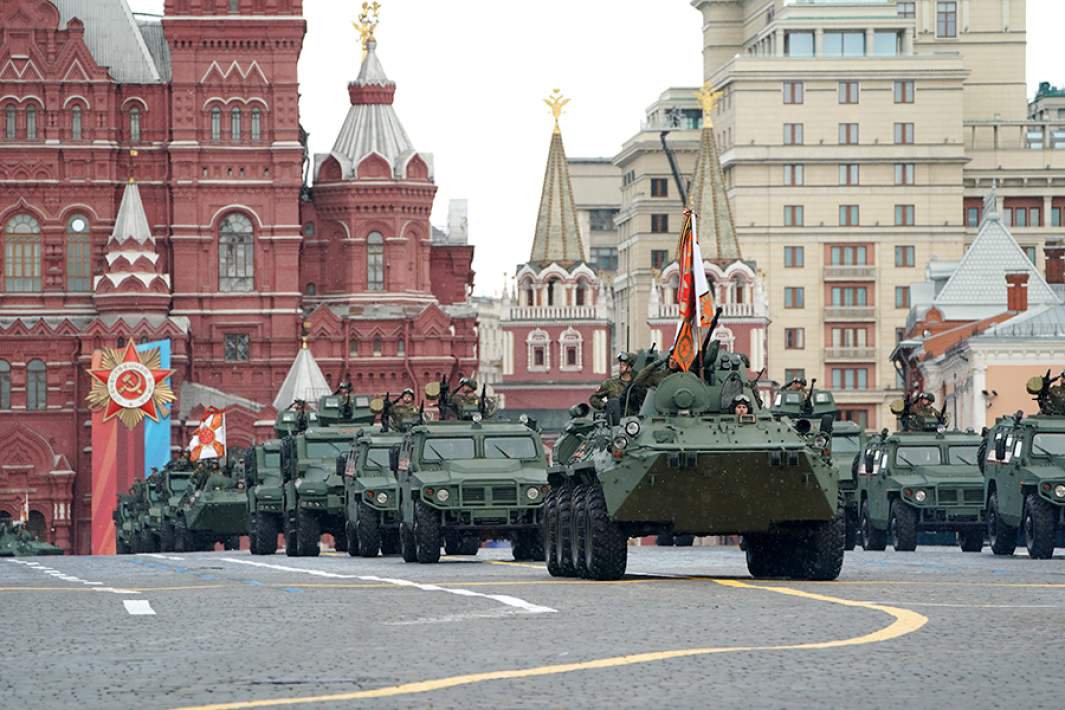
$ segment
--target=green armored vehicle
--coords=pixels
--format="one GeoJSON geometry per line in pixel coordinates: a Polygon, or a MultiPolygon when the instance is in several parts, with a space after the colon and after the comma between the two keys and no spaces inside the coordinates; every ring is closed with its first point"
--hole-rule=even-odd
{"type": "Polygon", "coordinates": [[[666,356],[647,364],[620,399],[607,400],[605,414],[591,418],[587,406],[577,404],[556,453],[558,464],[549,471],[551,487],[543,520],[549,573],[555,576],[578,576],[597,579],[619,579],[627,569],[627,538],[658,534],[744,535],[748,568],[753,576],[788,576],[807,579],[836,579],[841,569],[844,550],[844,519],[836,472],[827,459],[832,417],[827,415],[818,432],[802,433],[788,421],[775,419],[761,403],[748,376],[748,363],[740,354],[720,353],[711,345],[701,372],[669,372],[666,356]]]}
{"type": "Polygon", "coordinates": [[[482,540],[510,538],[515,560],[543,560],[543,547],[540,529],[543,500],[547,490],[546,459],[540,435],[526,424],[484,420],[480,412],[474,412],[469,420],[446,421],[414,426],[405,436],[401,451],[393,455],[391,463],[399,484],[401,517],[400,536],[401,554],[406,562],[436,563],[440,558],[442,544],[448,554],[476,554],[482,540]]]}
{"type": "Polygon", "coordinates": [[[347,521],[345,527],[348,554],[352,556],[375,557],[379,554],[390,555],[399,553],[399,528],[400,520],[398,483],[390,467],[390,451],[403,443],[403,432],[365,429],[356,434],[351,450],[341,458],[344,474],[345,500],[347,521]]]}
{"type": "MultiPolygon", "coordinates": [[[[283,527],[283,483],[281,471],[281,439],[272,439],[248,449],[245,455],[244,469],[247,512],[247,521],[251,553],[255,555],[273,555],[277,550],[277,538],[283,527]]],[[[279,418],[286,415],[295,418],[292,412],[283,412],[279,418]]]]}
{"type": "Polygon", "coordinates": [[[193,488],[193,470],[190,463],[184,458],[167,465],[162,472],[162,489],[159,493],[158,509],[149,509],[150,518],[158,518],[161,538],[160,549],[165,552],[177,551],[177,514],[187,493],[193,488]]]}
{"type": "Polygon", "coordinates": [[[362,425],[372,423],[374,419],[368,396],[330,395],[320,398],[317,412],[312,413],[306,430],[282,440],[281,453],[286,551],[287,556],[316,556],[320,553],[319,542],[322,533],[331,534],[339,551],[346,551],[344,482],[337,470],[336,459],[348,450],[355,435],[362,425]]]}
{"type": "Polygon", "coordinates": [[[129,493],[119,494],[116,507],[112,514],[116,532],[116,554],[123,555],[130,554],[136,551],[139,538],[139,522],[135,505],[135,500],[129,493]]]}
{"type": "Polygon", "coordinates": [[[7,521],[0,521],[0,557],[42,556],[63,555],[62,549],[54,545],[40,541],[28,530],[24,526],[7,521]]]}
{"type": "MultiPolygon", "coordinates": [[[[861,543],[865,550],[883,551],[889,540],[896,551],[912,551],[916,549],[918,532],[955,531],[961,550],[968,552],[980,552],[984,542],[983,483],[977,464],[981,438],[972,432],[946,431],[929,420],[924,431],[902,431],[890,434],[886,431],[867,441],[857,466],[861,543]]],[[[901,407],[896,404],[893,408],[897,414],[901,407]]]]}
{"type": "Polygon", "coordinates": [[[245,481],[242,472],[233,471],[228,465],[225,472],[217,471],[208,475],[202,485],[190,488],[177,511],[175,525],[175,551],[182,552],[213,549],[215,543],[222,543],[227,550],[239,549],[239,537],[247,533],[245,481]]]}
{"type": "Polygon", "coordinates": [[[1060,530],[1065,529],[1065,410],[1060,401],[1048,396],[1051,380],[1049,376],[1030,379],[1026,388],[1040,403],[1040,415],[1025,417],[1019,412],[1012,417],[1001,417],[986,434],[981,459],[985,488],[987,531],[992,551],[997,555],[1011,555],[1016,549],[1019,528],[1023,531],[1026,548],[1030,557],[1036,559],[1052,558],[1060,530]]]}

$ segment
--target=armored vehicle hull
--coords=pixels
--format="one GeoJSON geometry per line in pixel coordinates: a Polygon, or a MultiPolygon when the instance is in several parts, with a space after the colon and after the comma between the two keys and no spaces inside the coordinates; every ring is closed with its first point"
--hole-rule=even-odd
{"type": "Polygon", "coordinates": [[[5,522],[0,524],[0,557],[47,556],[60,555],[64,554],[62,549],[49,543],[41,542],[29,531],[5,522]]]}
{"type": "Polygon", "coordinates": [[[251,552],[255,555],[271,555],[277,551],[279,533],[283,530],[284,492],[280,461],[280,440],[275,439],[249,449],[245,457],[245,484],[247,507],[247,524],[251,552]]]}
{"type": "Polygon", "coordinates": [[[390,468],[390,453],[393,447],[399,447],[403,440],[402,434],[365,431],[356,436],[354,445],[338,464],[344,472],[347,550],[350,556],[374,557],[380,554],[389,555],[398,554],[400,550],[400,499],[398,482],[390,468]]]}
{"type": "Polygon", "coordinates": [[[181,551],[210,550],[217,543],[222,543],[226,549],[239,549],[239,536],[247,534],[246,499],[243,479],[239,480],[218,474],[208,477],[202,489],[194,491],[183,503],[177,513],[176,530],[176,550],[181,551]]]}
{"type": "Polygon", "coordinates": [[[831,461],[839,476],[839,487],[845,506],[846,538],[845,550],[854,550],[858,537],[860,508],[857,487],[857,467],[859,455],[864,444],[865,434],[861,427],[854,422],[840,421],[834,424],[832,435],[831,461]]]}

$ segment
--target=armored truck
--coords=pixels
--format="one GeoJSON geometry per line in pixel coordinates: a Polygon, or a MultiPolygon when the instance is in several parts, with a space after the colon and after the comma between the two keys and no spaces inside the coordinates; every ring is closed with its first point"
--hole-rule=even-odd
{"type": "Polygon", "coordinates": [[[398,431],[386,432],[365,428],[356,435],[350,451],[342,457],[339,464],[343,467],[345,495],[347,552],[352,556],[375,557],[379,554],[391,555],[399,553],[400,498],[398,484],[390,465],[390,451],[403,443],[403,433],[398,431]]]}
{"type": "Polygon", "coordinates": [[[841,571],[844,551],[844,512],[839,493],[838,474],[828,459],[832,417],[828,414],[815,432],[775,418],[762,404],[748,376],[748,364],[741,355],[709,349],[704,366],[695,372],[670,372],[664,357],[647,364],[621,398],[608,400],[605,413],[593,417],[585,405],[570,409],[574,419],[567,427],[557,464],[548,471],[551,488],[545,507],[544,524],[548,569],[553,576],[577,576],[604,580],[621,578],[627,566],[627,540],[631,537],[662,534],[743,535],[749,571],[755,576],[785,576],[807,579],[835,579],[841,571]]]}
{"type": "Polygon", "coordinates": [[[175,549],[180,552],[213,549],[214,543],[222,543],[227,550],[239,549],[239,537],[247,533],[245,482],[243,476],[232,471],[228,474],[214,473],[208,476],[201,487],[190,489],[177,510],[175,525],[175,549]]]}
{"type": "Polygon", "coordinates": [[[190,464],[183,460],[168,465],[162,472],[163,480],[163,490],[159,493],[158,509],[149,515],[158,516],[161,538],[161,550],[166,552],[177,551],[177,513],[186,495],[193,487],[193,471],[190,464]]]}
{"type": "MultiPolygon", "coordinates": [[[[251,553],[255,555],[273,555],[277,550],[278,535],[283,528],[283,483],[281,471],[281,439],[272,439],[248,449],[245,455],[244,469],[247,512],[247,522],[251,553]]],[[[293,412],[284,412],[278,417],[286,415],[294,418],[293,412]]]]}
{"type": "Polygon", "coordinates": [[[118,495],[117,505],[112,515],[116,531],[116,554],[123,555],[134,553],[137,547],[139,522],[136,510],[135,500],[129,493],[118,495]]]}
{"type": "Polygon", "coordinates": [[[925,431],[883,432],[867,441],[858,463],[857,470],[861,543],[866,550],[883,551],[889,541],[898,552],[916,550],[918,531],[955,531],[958,543],[964,552],[980,552],[984,542],[983,480],[977,465],[981,438],[972,432],[946,431],[941,429],[925,431]]]}

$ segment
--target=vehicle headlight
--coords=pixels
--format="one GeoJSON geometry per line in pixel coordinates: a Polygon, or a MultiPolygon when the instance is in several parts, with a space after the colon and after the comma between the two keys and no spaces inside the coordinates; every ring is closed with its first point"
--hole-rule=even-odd
{"type": "MultiPolygon", "coordinates": [[[[378,505],[385,505],[388,501],[388,494],[385,492],[380,492],[376,494],[375,500],[378,505]]],[[[445,493],[447,491],[442,491],[445,493]]]]}
{"type": "Polygon", "coordinates": [[[481,413],[479,412],[478,412],[473,414],[471,418],[473,422],[478,423],[482,421],[483,417],[481,413]]]}
{"type": "Polygon", "coordinates": [[[519,422],[524,425],[528,423],[529,419],[528,415],[523,413],[519,417],[519,422]]]}
{"type": "Polygon", "coordinates": [[[1053,491],[1055,497],[1060,498],[1065,498],[1065,484],[1059,484],[1054,487],[1053,491]]]}
{"type": "Polygon", "coordinates": [[[618,436],[613,439],[613,445],[616,449],[620,450],[624,450],[627,446],[628,442],[627,438],[623,436],[618,436]]]}
{"type": "Polygon", "coordinates": [[[638,435],[641,429],[639,422],[635,420],[631,420],[625,424],[624,430],[627,435],[631,437],[634,437],[638,435]]]}
{"type": "Polygon", "coordinates": [[[914,495],[915,500],[920,503],[925,501],[927,497],[926,491],[922,490],[918,490],[914,495]]]}
{"type": "Polygon", "coordinates": [[[527,497],[530,501],[534,501],[540,498],[540,490],[535,487],[529,487],[526,492],[527,497]]]}
{"type": "Polygon", "coordinates": [[[442,503],[446,503],[449,499],[450,495],[448,490],[445,488],[441,488],[436,492],[435,496],[438,502],[442,503]]]}

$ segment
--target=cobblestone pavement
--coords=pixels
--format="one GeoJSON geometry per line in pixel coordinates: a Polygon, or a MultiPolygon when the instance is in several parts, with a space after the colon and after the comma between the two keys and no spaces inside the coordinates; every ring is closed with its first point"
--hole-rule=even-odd
{"type": "Polygon", "coordinates": [[[316,559],[252,556],[245,552],[0,560],[0,708],[172,708],[276,700],[279,707],[318,697],[305,707],[537,708],[541,707],[788,708],[1061,708],[1056,674],[1065,659],[1065,560],[1034,561],[928,547],[913,553],[848,553],[840,581],[820,583],[749,579],[741,552],[733,548],[633,548],[626,580],[608,583],[552,579],[541,565],[511,563],[507,549],[483,549],[477,557],[446,557],[437,565],[404,564],[399,558],[359,559],[333,553],[316,559]]]}

